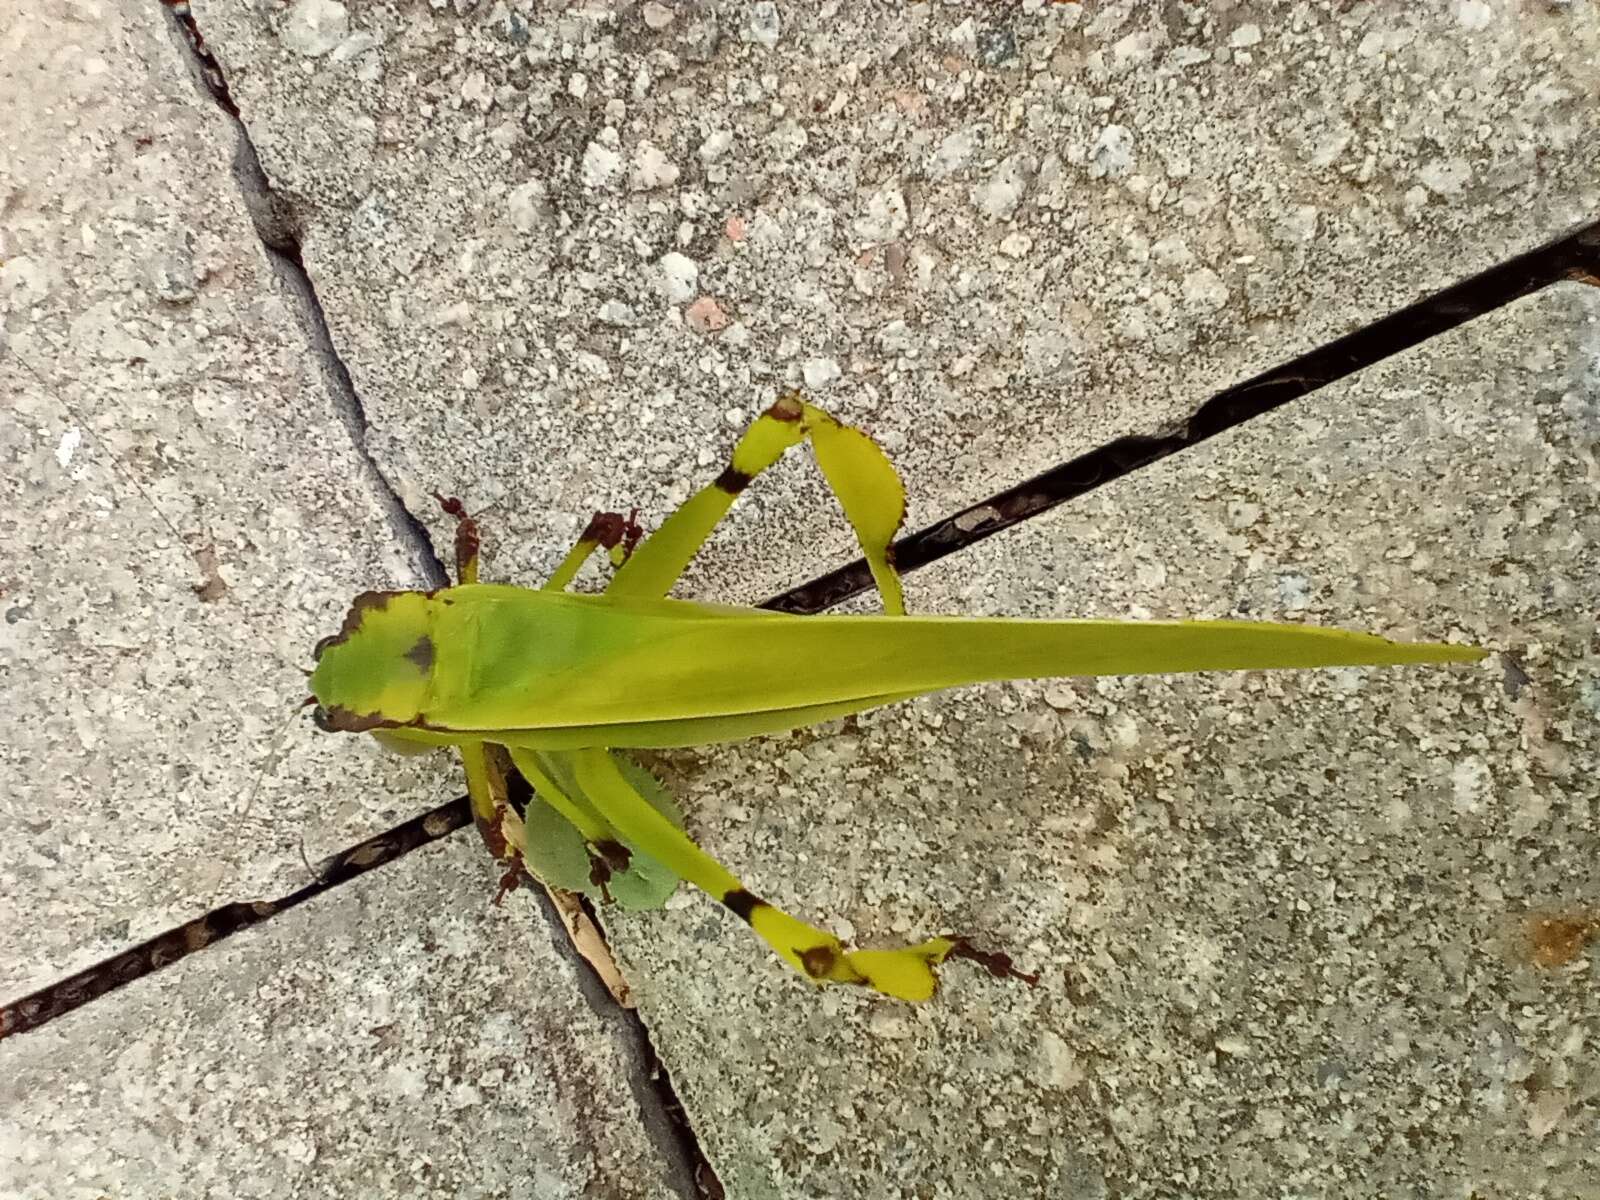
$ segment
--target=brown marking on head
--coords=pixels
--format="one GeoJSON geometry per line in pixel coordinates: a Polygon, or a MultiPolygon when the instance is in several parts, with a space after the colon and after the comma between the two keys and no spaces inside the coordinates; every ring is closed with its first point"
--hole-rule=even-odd
{"type": "Polygon", "coordinates": [[[730,466],[719,475],[715,481],[714,486],[728,494],[737,495],[747,488],[752,481],[752,476],[747,473],[730,466]]]}
{"type": "Polygon", "coordinates": [[[1000,952],[985,952],[974,947],[964,938],[953,935],[946,935],[954,944],[949,953],[950,958],[963,958],[977,963],[997,978],[1013,978],[1025,982],[1031,987],[1037,986],[1039,975],[1026,973],[1016,969],[1010,956],[1000,952]]]}
{"type": "Polygon", "coordinates": [[[434,644],[429,636],[423,635],[417,641],[407,652],[404,657],[418,667],[419,671],[426,675],[431,671],[435,656],[434,644]]]}
{"type": "Polygon", "coordinates": [[[792,422],[800,420],[804,413],[804,401],[798,392],[789,392],[780,395],[776,401],[766,410],[765,415],[782,422],[792,422]]]}
{"type": "Polygon", "coordinates": [[[832,971],[838,959],[838,951],[834,946],[820,945],[801,951],[798,956],[807,975],[814,979],[824,978],[832,971]]]}
{"type": "Polygon", "coordinates": [[[753,912],[759,908],[768,907],[766,902],[744,888],[729,890],[720,901],[744,921],[750,923],[753,912]]]}
{"type": "Polygon", "coordinates": [[[329,647],[345,642],[360,626],[368,611],[382,611],[394,597],[407,593],[396,591],[366,591],[358,595],[353,601],[337,633],[321,639],[313,649],[314,660],[319,660],[329,647]]]}
{"type": "MultiPolygon", "coordinates": [[[[325,732],[367,732],[377,729],[399,728],[407,724],[386,718],[376,713],[357,713],[342,706],[325,707],[320,705],[313,711],[313,719],[318,728],[325,732]]],[[[420,727],[420,722],[410,722],[414,726],[420,727]]]]}

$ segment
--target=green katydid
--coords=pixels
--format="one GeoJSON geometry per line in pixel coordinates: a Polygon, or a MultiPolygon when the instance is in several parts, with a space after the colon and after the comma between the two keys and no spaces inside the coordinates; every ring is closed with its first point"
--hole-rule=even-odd
{"type": "MultiPolygon", "coordinates": [[[[950,687],[1000,680],[1066,676],[1471,661],[1483,652],[1459,645],[1399,643],[1356,633],[1258,621],[1130,622],[906,616],[889,546],[904,517],[904,492],[897,473],[875,442],[793,394],[781,397],[744,432],[719,479],[695,494],[641,544],[631,520],[600,513],[542,590],[477,582],[477,528],[457,502],[444,502],[457,519],[457,585],[430,592],[369,592],[357,597],[339,632],[318,645],[312,682],[318,726],[331,731],[372,733],[395,747],[456,746],[463,757],[474,813],[489,846],[511,871],[539,864],[536,830],[508,799],[507,755],[543,804],[543,830],[569,823],[588,854],[588,881],[603,890],[641,856],[669,886],[684,878],[738,914],[781,958],[814,982],[864,985],[905,1000],[926,1000],[938,986],[933,967],[955,954],[996,963],[955,937],[936,937],[902,949],[849,951],[832,935],[765,902],[691,839],[643,773],[612,751],[686,746],[781,732],[950,687]],[[853,528],[883,600],[884,616],[799,616],[664,598],[742,489],[788,449],[807,440],[853,528]],[[597,548],[611,549],[616,570],[603,595],[582,595],[563,590],[597,548]]],[[[642,903],[664,900],[660,887],[645,886],[642,903]]]]}

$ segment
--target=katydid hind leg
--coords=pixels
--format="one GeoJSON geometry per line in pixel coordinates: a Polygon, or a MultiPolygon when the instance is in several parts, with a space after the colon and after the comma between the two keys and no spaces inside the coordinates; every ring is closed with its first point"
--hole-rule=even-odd
{"type": "Polygon", "coordinates": [[[765,411],[742,434],[724,471],[676,510],[619,569],[608,591],[609,595],[661,597],[673,586],[745,488],[788,450],[809,438],[819,467],[853,529],[882,596],[886,612],[896,615],[904,613],[899,577],[892,564],[891,543],[905,516],[904,488],[886,455],[865,433],[842,424],[795,393],[785,393],[765,411]]]}
{"type": "Polygon", "coordinates": [[[847,950],[837,937],[770,904],[745,887],[739,879],[649,804],[622,774],[615,759],[603,749],[573,751],[577,780],[588,798],[624,838],[733,911],[787,963],[815,983],[842,983],[868,987],[901,1000],[918,1001],[929,999],[938,987],[934,967],[949,957],[968,950],[962,939],[938,937],[910,947],[885,950],[847,950]]]}

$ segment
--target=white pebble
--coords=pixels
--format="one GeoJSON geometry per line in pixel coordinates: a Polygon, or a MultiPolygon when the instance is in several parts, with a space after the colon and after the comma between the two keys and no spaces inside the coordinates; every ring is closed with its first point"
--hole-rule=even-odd
{"type": "Polygon", "coordinates": [[[285,21],[280,34],[281,41],[291,50],[308,57],[316,57],[327,53],[344,41],[349,31],[348,14],[344,5],[334,0],[298,0],[285,21]]]}
{"type": "Polygon", "coordinates": [[[1001,242],[999,247],[1002,253],[1013,259],[1020,259],[1026,256],[1033,246],[1032,239],[1020,232],[1013,232],[1005,237],[1001,242]]]}
{"type": "Polygon", "coordinates": [[[634,325],[637,318],[632,308],[624,302],[614,299],[609,299],[602,303],[598,311],[599,319],[606,324],[616,327],[628,327],[634,325]]]}
{"type": "Polygon", "coordinates": [[[781,32],[781,20],[776,4],[769,0],[762,0],[752,6],[749,23],[750,38],[768,48],[774,47],[778,42],[781,32]]]}
{"type": "Polygon", "coordinates": [[[802,377],[807,388],[814,390],[825,388],[841,377],[842,371],[838,363],[830,358],[814,358],[806,361],[802,366],[802,377]]]}
{"type": "Polygon", "coordinates": [[[686,303],[694,298],[698,290],[698,266],[693,260],[682,254],[674,251],[663,255],[657,262],[660,289],[670,303],[686,303]]]}
{"type": "Polygon", "coordinates": [[[647,141],[640,143],[635,153],[633,170],[629,180],[633,191],[644,191],[669,186],[679,179],[679,169],[660,148],[647,141]]]}
{"type": "Polygon", "coordinates": [[[1089,153],[1089,173],[1092,178],[1115,178],[1126,174],[1132,169],[1134,138],[1127,128],[1117,125],[1108,125],[1102,129],[1089,153]]]}
{"type": "Polygon", "coordinates": [[[1228,300],[1228,289],[1216,272],[1208,268],[1202,268],[1185,276],[1182,286],[1184,300],[1190,308],[1205,311],[1214,311],[1221,308],[1228,300]]]}
{"type": "Polygon", "coordinates": [[[581,171],[582,183],[586,190],[600,190],[614,187],[621,173],[623,164],[619,153],[597,141],[591,141],[585,149],[581,171]]]}

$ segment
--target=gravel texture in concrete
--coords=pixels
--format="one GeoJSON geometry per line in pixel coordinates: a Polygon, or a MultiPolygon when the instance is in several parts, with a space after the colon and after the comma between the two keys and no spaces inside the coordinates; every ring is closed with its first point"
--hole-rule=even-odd
{"type": "Polygon", "coordinates": [[[0,811],[6,824],[0,994],[23,992],[218,902],[305,880],[306,864],[442,797],[443,780],[367,756],[340,754],[296,719],[310,647],[356,586],[415,582],[341,423],[288,293],[264,257],[230,174],[232,135],[196,92],[162,12],[146,4],[74,3],[46,22],[16,12],[6,19],[0,102],[5,168],[0,180],[0,391],[0,547],[0,674],[13,721],[0,749],[0,811]]]}
{"type": "Polygon", "coordinates": [[[935,1002],[915,1009],[844,991],[818,992],[763,953],[737,921],[704,901],[607,921],[657,1040],[732,1195],[1022,1196],[1457,1195],[1594,1196],[1600,1155],[1600,997],[1594,981],[1600,925],[1600,654],[1593,639],[1599,609],[1600,292],[1564,285],[911,577],[907,599],[915,610],[1039,616],[1271,618],[1476,642],[1507,653],[1476,666],[1005,684],[926,699],[781,739],[672,755],[657,762],[701,840],[768,897],[870,946],[953,930],[974,935],[1043,977],[1033,990],[954,963],[935,1002]]]}
{"type": "MultiPolygon", "coordinates": [[[[196,9],[280,197],[292,213],[336,336],[375,423],[374,450],[419,513],[436,485],[495,506],[498,571],[523,580],[548,570],[592,508],[637,505],[657,520],[717,462],[734,433],[784,385],[801,384],[894,449],[910,480],[913,524],[988,494],[999,471],[1015,479],[1121,433],[1160,427],[1210,393],[1589,218],[1600,165],[1600,20],[1591,4],[1279,5],[780,3],[362,4],[197,0],[196,9]]],[[[749,500],[688,587],[755,599],[831,563],[848,549],[811,479],[749,500]]]]}
{"type": "Polygon", "coordinates": [[[63,1019],[0,1047],[0,1195],[19,1200],[58,1200],[62,1197],[361,1197],[415,1195],[540,1200],[601,1196],[641,1200],[672,1196],[655,1149],[640,1128],[626,1059],[596,1026],[571,967],[522,905],[492,908],[484,901],[481,851],[465,839],[429,849],[63,1019]]]}
{"type": "MultiPolygon", "coordinates": [[[[153,3],[81,1],[0,14],[0,683],[9,717],[0,755],[0,998],[9,1001],[222,902],[275,895],[308,881],[317,860],[453,794],[443,763],[393,759],[314,733],[299,710],[312,645],[360,587],[420,583],[411,548],[391,525],[380,480],[355,447],[292,274],[265,257],[232,174],[236,143],[227,121],[195,89],[169,19],[153,3]]],[[[666,1196],[670,1174],[642,1119],[632,1032],[614,1011],[594,1010],[536,908],[490,908],[496,873],[471,840],[414,857],[0,1047],[0,1194],[7,1197],[448,1194],[467,1196],[666,1196]]]]}
{"type": "MultiPolygon", "coordinates": [[[[1008,4],[193,0],[266,175],[241,189],[232,126],[199,97],[170,23],[148,0],[64,0],[45,16],[0,17],[0,611],[0,682],[23,722],[1,749],[1,981],[9,998],[209,906],[293,887],[320,856],[437,802],[457,786],[443,761],[383,759],[291,720],[309,651],[357,590],[424,578],[408,510],[449,544],[434,487],[488,507],[489,576],[535,582],[595,508],[640,505],[653,522],[718,470],[737,430],[787,384],[874,432],[905,471],[916,525],[1112,437],[1177,421],[1206,395],[1591,218],[1600,165],[1600,11],[1591,3],[1008,4]],[[264,257],[241,194],[315,286],[331,347],[291,263],[264,257]]],[[[920,1009],[810,988],[771,961],[729,915],[686,895],[661,914],[610,920],[648,1023],[730,1197],[1386,1193],[1599,1196],[1594,938],[1599,914],[1595,294],[1565,288],[1506,311],[924,573],[908,589],[915,608],[1024,615],[1269,616],[1483,642],[1510,653],[1480,668],[1003,686],[918,702],[789,738],[659,758],[698,835],[772,898],[868,943],[962,929],[1042,973],[1035,990],[952,965],[941,997],[920,1009]]],[[[23,1189],[250,1194],[660,1195],[669,1175],[645,1132],[618,1021],[589,1009],[529,907],[486,908],[492,870],[465,844],[430,851],[3,1048],[5,1150],[23,1189]]],[[[842,559],[850,544],[816,477],[787,464],[749,491],[682,593],[754,601],[842,559]]]]}

